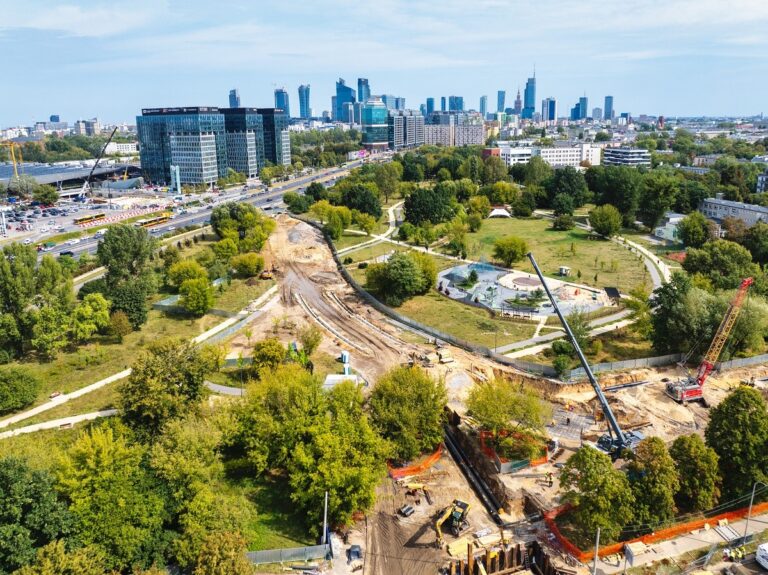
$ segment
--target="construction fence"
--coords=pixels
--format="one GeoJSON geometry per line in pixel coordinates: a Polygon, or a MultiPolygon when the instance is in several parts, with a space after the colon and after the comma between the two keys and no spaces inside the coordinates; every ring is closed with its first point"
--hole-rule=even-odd
{"type": "Polygon", "coordinates": [[[405,477],[414,476],[422,474],[435,464],[442,456],[444,447],[441,442],[436,451],[418,462],[409,466],[401,467],[393,467],[388,465],[389,474],[391,478],[397,480],[405,477]]]}
{"type": "Polygon", "coordinates": [[[255,565],[301,561],[307,561],[330,558],[331,552],[331,544],[293,548],[279,549],[248,552],[246,555],[250,562],[255,565]]]}
{"type": "MultiPolygon", "coordinates": [[[[611,362],[594,364],[590,366],[593,373],[650,367],[655,367],[675,364],[683,359],[683,354],[670,354],[668,355],[635,359],[616,362],[611,362]]],[[[568,375],[569,380],[583,379],[586,378],[586,373],[583,368],[571,369],[568,375]]]]}

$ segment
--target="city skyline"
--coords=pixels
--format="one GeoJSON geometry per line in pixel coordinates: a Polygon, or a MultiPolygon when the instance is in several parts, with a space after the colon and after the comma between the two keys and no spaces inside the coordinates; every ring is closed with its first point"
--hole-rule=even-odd
{"type": "Polygon", "coordinates": [[[725,12],[716,0],[644,0],[629,7],[599,0],[588,10],[569,0],[552,2],[545,17],[535,6],[522,6],[510,0],[478,0],[469,11],[465,2],[446,0],[437,11],[432,3],[385,0],[369,6],[338,0],[277,3],[255,12],[249,4],[231,2],[222,7],[196,1],[171,6],[169,1],[136,0],[129,11],[101,0],[71,0],[64,4],[44,0],[11,0],[4,2],[0,41],[15,56],[6,62],[4,107],[0,111],[0,125],[28,124],[56,113],[69,122],[96,115],[104,122],[130,122],[141,107],[172,106],[182,99],[187,105],[226,106],[228,89],[238,85],[244,106],[270,106],[275,86],[284,86],[295,99],[300,84],[311,84],[314,115],[330,109],[336,78],[343,77],[354,88],[358,77],[369,78],[372,94],[399,94],[415,109],[429,97],[457,94],[470,103],[501,90],[514,94],[536,68],[538,109],[543,92],[563,102],[575,101],[585,93],[597,103],[608,93],[616,97],[617,112],[677,115],[749,115],[762,113],[768,65],[761,56],[768,47],[768,38],[762,31],[768,21],[768,4],[754,0],[733,0],[725,12]],[[482,24],[489,16],[514,13],[516,26],[490,32],[482,24]],[[354,47],[354,66],[350,64],[350,46],[354,47]],[[488,50],[489,45],[504,46],[504,50],[488,50]],[[168,95],[181,89],[183,98],[168,95]]]}

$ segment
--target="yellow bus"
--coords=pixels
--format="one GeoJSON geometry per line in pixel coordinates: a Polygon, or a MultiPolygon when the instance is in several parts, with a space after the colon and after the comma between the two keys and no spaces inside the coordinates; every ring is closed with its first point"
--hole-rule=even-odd
{"type": "Polygon", "coordinates": [[[78,217],[73,220],[76,225],[84,224],[105,219],[106,215],[103,213],[94,213],[96,214],[91,214],[83,216],[78,217]]]}
{"type": "Polygon", "coordinates": [[[163,213],[155,217],[137,220],[134,224],[137,227],[142,227],[147,228],[155,226],[166,222],[170,220],[172,213],[170,212],[163,212],[163,213]]]}

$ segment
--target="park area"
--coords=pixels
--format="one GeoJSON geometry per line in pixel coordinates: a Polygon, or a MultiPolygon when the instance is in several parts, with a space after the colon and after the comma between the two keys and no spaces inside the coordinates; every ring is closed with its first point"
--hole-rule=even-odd
{"type": "MultiPolygon", "coordinates": [[[[546,219],[497,218],[484,220],[479,232],[467,233],[468,259],[483,262],[493,262],[493,247],[496,240],[508,236],[515,236],[525,240],[529,249],[535,257],[543,273],[551,278],[557,276],[561,266],[570,267],[573,282],[600,288],[607,286],[617,287],[624,294],[637,287],[651,288],[651,280],[642,259],[617,243],[601,239],[591,239],[588,231],[577,228],[565,231],[551,230],[551,221],[546,219]]],[[[533,273],[533,268],[527,259],[519,262],[514,266],[516,270],[533,273]]]]}

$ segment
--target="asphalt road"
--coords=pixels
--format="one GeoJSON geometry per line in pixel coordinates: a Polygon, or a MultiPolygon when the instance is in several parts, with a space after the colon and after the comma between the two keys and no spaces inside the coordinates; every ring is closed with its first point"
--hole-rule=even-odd
{"type": "MultiPolygon", "coordinates": [[[[177,216],[168,222],[151,228],[150,232],[154,237],[159,237],[168,232],[171,227],[178,228],[194,225],[207,225],[210,221],[210,215],[213,207],[218,204],[233,201],[239,201],[246,202],[263,209],[269,206],[273,209],[280,208],[283,194],[290,191],[297,191],[302,192],[312,182],[333,177],[337,178],[345,175],[352,169],[362,165],[362,160],[346,163],[343,167],[333,168],[316,172],[310,175],[274,185],[267,190],[256,193],[252,191],[244,192],[240,189],[227,191],[217,198],[216,202],[200,208],[192,208],[198,211],[177,216]]],[[[100,239],[92,236],[74,245],[62,243],[54,247],[49,253],[55,256],[68,251],[74,252],[75,258],[84,253],[95,254],[100,239]]],[[[37,244],[45,241],[46,235],[34,239],[37,244]]],[[[265,210],[268,214],[271,210],[265,210]]]]}

